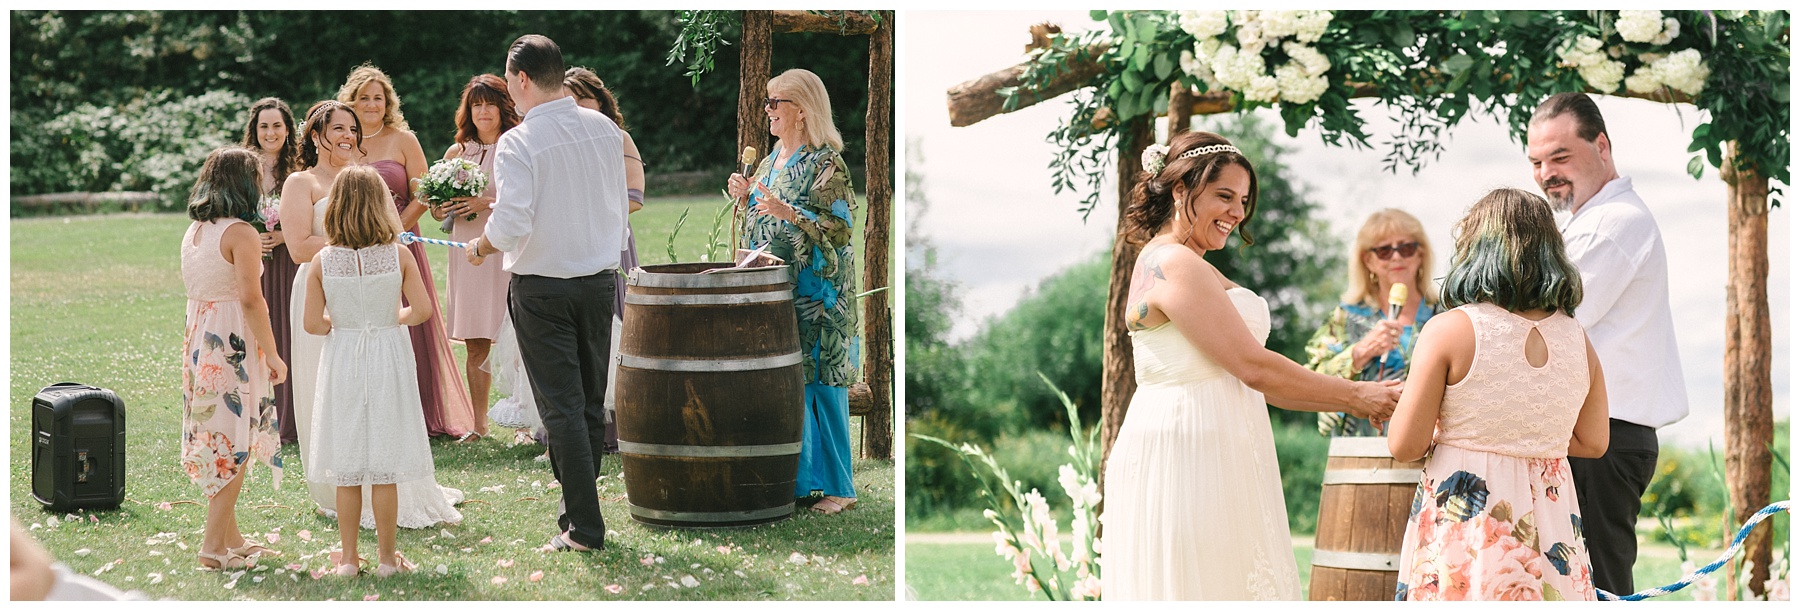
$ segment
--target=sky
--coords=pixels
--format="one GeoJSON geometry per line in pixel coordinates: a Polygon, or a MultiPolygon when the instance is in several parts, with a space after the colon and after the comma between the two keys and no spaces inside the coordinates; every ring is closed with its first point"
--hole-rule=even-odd
{"type": "MultiPolygon", "coordinates": [[[[1109,180],[1099,207],[1084,221],[1078,209],[1081,193],[1053,194],[1048,166],[1054,152],[1044,137],[1070,109],[1066,96],[960,128],[949,126],[945,92],[951,86],[1021,62],[1029,25],[1049,20],[1072,32],[1105,26],[1082,12],[916,12],[908,12],[901,34],[905,141],[918,148],[922,162],[909,159],[908,171],[923,177],[929,206],[909,236],[926,238],[937,248],[937,273],[957,283],[961,302],[952,337],[971,336],[984,319],[1003,313],[1043,279],[1108,247],[1118,208],[1109,180]]],[[[1628,176],[1660,225],[1671,273],[1671,303],[1690,406],[1690,417],[1659,431],[1664,442],[1704,449],[1708,439],[1722,443],[1723,360],[1726,270],[1726,186],[1711,168],[1697,181],[1686,174],[1688,134],[1705,117],[1696,109],[1622,98],[1599,98],[1621,175],[1628,176]]],[[[1538,192],[1521,144],[1510,139],[1502,119],[1472,116],[1447,135],[1446,152],[1417,173],[1384,171],[1380,141],[1398,127],[1383,107],[1357,102],[1376,148],[1361,150],[1324,145],[1317,130],[1303,130],[1297,138],[1277,137],[1294,150],[1285,160],[1292,179],[1303,187],[1346,245],[1363,219],[1379,208],[1397,207],[1419,217],[1436,249],[1436,270],[1448,269],[1450,228],[1483,193],[1501,186],[1538,192]]],[[[1778,419],[1788,416],[1791,363],[1789,213],[1775,208],[1769,222],[1770,277],[1768,282],[1774,348],[1774,409],[1778,419]]],[[[1279,116],[1268,114],[1267,123],[1280,126],[1279,116]]]]}

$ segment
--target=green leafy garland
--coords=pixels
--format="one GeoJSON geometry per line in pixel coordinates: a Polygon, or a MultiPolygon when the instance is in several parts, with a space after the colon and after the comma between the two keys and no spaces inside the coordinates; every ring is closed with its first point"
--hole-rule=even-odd
{"type": "Polygon", "coordinates": [[[1443,135],[1475,109],[1506,118],[1514,138],[1522,143],[1533,106],[1549,94],[1579,90],[1693,104],[1708,114],[1692,133],[1687,171],[1697,179],[1707,166],[1722,167],[1722,143],[1737,142],[1736,169],[1755,169],[1785,185],[1789,179],[1789,16],[1783,11],[1092,11],[1093,18],[1110,26],[1077,36],[1052,35],[1049,46],[1032,52],[1020,86],[1001,90],[1009,110],[1071,65],[1097,52],[1102,71],[1074,96],[1074,110],[1047,137],[1060,150],[1052,163],[1056,191],[1072,190],[1080,180],[1089,187],[1080,211],[1091,212],[1125,120],[1168,111],[1170,85],[1179,82],[1198,92],[1229,92],[1234,111],[1277,107],[1290,137],[1313,124],[1327,144],[1371,147],[1365,121],[1349,103],[1354,97],[1374,97],[1400,117],[1401,128],[1384,142],[1386,169],[1419,168],[1443,152],[1443,135]]]}

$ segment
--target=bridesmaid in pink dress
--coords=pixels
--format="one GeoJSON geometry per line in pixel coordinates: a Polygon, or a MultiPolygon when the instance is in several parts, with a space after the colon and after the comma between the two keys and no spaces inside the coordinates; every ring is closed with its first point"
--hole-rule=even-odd
{"type": "MultiPolygon", "coordinates": [[[[496,146],[500,135],[520,122],[503,80],[491,73],[474,76],[465,87],[455,116],[456,142],[445,152],[444,159],[463,158],[477,164],[490,181],[486,189],[479,197],[457,199],[431,210],[433,217],[445,222],[452,240],[466,242],[483,233],[495,197],[494,171],[496,146]]],[[[488,399],[492,376],[485,366],[502,324],[511,275],[498,265],[474,266],[461,257],[451,256],[447,264],[449,297],[446,310],[450,338],[463,342],[467,350],[466,373],[474,409],[474,437],[488,436],[487,421],[488,399]]]]}
{"type": "MultiPolygon", "coordinates": [[[[393,196],[405,230],[418,234],[418,221],[426,209],[426,205],[412,201],[412,180],[424,174],[429,165],[416,136],[409,129],[400,111],[401,102],[394,92],[391,81],[379,68],[366,64],[352,71],[336,97],[355,111],[363,137],[364,157],[361,161],[377,169],[393,196]]],[[[429,434],[463,437],[475,430],[473,411],[468,395],[456,368],[423,244],[413,243],[408,248],[418,264],[431,299],[433,314],[427,322],[410,328],[421,399],[429,434]]]]}

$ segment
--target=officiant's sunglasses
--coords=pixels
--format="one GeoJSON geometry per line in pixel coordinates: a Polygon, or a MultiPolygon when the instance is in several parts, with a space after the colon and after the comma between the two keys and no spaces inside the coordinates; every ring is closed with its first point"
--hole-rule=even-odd
{"type": "Polygon", "coordinates": [[[1420,245],[1418,242],[1406,242],[1398,244],[1384,245],[1370,248],[1369,251],[1373,253],[1381,260],[1390,260],[1396,253],[1403,258],[1410,258],[1417,254],[1418,249],[1420,245]]]}
{"type": "Polygon", "coordinates": [[[783,102],[790,103],[795,103],[793,100],[776,98],[766,98],[764,101],[765,107],[771,110],[779,110],[779,104],[783,102]]]}

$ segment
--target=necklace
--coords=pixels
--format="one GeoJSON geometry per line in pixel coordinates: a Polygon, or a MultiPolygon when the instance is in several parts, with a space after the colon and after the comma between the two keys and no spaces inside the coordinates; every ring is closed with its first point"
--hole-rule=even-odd
{"type": "Polygon", "coordinates": [[[379,128],[373,133],[364,136],[364,139],[367,139],[375,137],[381,134],[385,129],[385,124],[384,122],[380,128],[379,128]]]}

